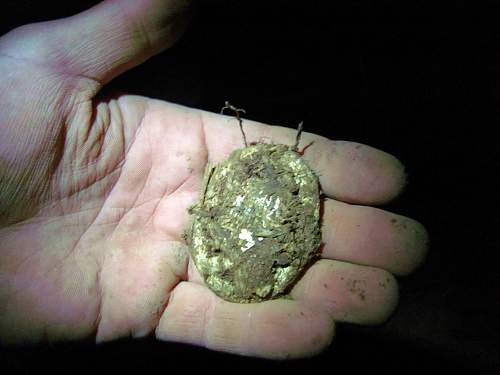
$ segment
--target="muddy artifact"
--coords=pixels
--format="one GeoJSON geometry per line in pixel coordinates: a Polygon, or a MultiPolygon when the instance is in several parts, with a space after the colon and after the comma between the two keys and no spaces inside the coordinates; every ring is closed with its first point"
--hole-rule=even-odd
{"type": "Polygon", "coordinates": [[[280,144],[256,144],[235,150],[225,162],[207,166],[198,202],[189,209],[192,219],[190,227],[185,234],[193,260],[208,287],[225,300],[242,303],[255,302],[284,296],[300,277],[304,270],[318,254],[320,242],[320,200],[318,179],[297,151],[301,127],[294,147],[280,144]]]}

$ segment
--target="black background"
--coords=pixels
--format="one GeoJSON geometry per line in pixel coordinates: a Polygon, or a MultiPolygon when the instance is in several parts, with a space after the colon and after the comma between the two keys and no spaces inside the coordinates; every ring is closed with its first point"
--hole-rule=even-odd
{"type": "MultiPolygon", "coordinates": [[[[500,33],[497,26],[500,10],[493,1],[471,8],[471,4],[412,1],[258,1],[201,0],[193,25],[177,45],[113,81],[109,88],[162,99],[215,112],[228,99],[247,110],[247,116],[257,121],[294,127],[303,119],[307,130],[332,138],[362,142],[392,153],[406,164],[410,182],[405,194],[386,209],[415,218],[427,226],[431,235],[431,250],[426,264],[412,276],[401,279],[401,301],[397,312],[388,323],[380,327],[339,326],[334,344],[322,354],[314,358],[289,362],[276,362],[233,356],[184,345],[157,342],[153,340],[125,341],[97,346],[90,343],[62,344],[31,348],[1,348],[0,362],[15,372],[32,372],[47,369],[52,373],[84,373],[104,368],[113,372],[200,373],[215,370],[225,373],[308,373],[326,371],[333,374],[359,370],[389,374],[414,374],[450,371],[484,373],[500,369],[500,273],[494,257],[499,250],[498,189],[498,138],[492,135],[497,122],[500,90],[498,86],[500,33]]],[[[71,15],[89,7],[98,1],[74,1],[61,4],[55,1],[3,0],[0,26],[2,34],[19,25],[71,15]]]]}

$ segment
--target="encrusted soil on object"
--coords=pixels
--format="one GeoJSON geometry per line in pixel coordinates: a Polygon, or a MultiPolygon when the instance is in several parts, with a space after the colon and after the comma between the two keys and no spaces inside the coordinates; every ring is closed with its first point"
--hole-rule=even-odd
{"type": "Polygon", "coordinates": [[[320,200],[318,179],[297,152],[287,145],[277,144],[257,144],[234,151],[227,160],[217,165],[207,167],[199,200],[190,210],[192,221],[186,235],[192,258],[208,286],[219,296],[229,301],[244,303],[276,298],[286,293],[318,253],[320,242],[320,200]]]}

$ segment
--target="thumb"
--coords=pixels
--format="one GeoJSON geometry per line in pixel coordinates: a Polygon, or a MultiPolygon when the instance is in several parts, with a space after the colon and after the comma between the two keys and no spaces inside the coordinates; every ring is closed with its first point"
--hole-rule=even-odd
{"type": "Polygon", "coordinates": [[[26,59],[41,64],[48,65],[63,73],[88,77],[104,84],[123,72],[141,63],[155,54],[172,45],[184,31],[190,19],[190,0],[106,0],[78,15],[58,20],[27,25],[14,30],[3,37],[0,41],[0,52],[13,57],[26,59]]]}

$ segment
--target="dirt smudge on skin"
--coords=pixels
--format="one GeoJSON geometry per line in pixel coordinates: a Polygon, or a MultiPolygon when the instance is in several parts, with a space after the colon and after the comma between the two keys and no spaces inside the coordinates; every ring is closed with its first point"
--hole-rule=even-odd
{"type": "Polygon", "coordinates": [[[352,279],[348,279],[347,283],[347,287],[348,287],[350,292],[353,294],[357,295],[360,299],[360,300],[365,301],[366,299],[366,289],[367,284],[366,280],[352,279]]]}

